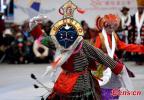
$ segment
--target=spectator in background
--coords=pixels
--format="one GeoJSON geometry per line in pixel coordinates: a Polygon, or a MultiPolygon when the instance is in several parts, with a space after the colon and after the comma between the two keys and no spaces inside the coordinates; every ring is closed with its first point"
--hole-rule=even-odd
{"type": "Polygon", "coordinates": [[[14,51],[13,48],[14,40],[15,40],[13,35],[11,31],[11,29],[7,28],[3,33],[3,45],[4,47],[2,48],[5,48],[3,56],[4,57],[2,62],[0,63],[5,62],[10,63],[14,63],[14,60],[15,56],[13,52],[14,51]]]}
{"type": "Polygon", "coordinates": [[[24,46],[25,51],[25,55],[26,61],[25,63],[28,63],[33,62],[34,59],[32,58],[34,57],[33,50],[32,49],[34,40],[32,36],[30,35],[29,30],[30,32],[29,26],[29,22],[28,21],[24,21],[24,22],[21,28],[21,31],[23,35],[24,39],[24,43],[25,47],[24,46]]]}
{"type": "Polygon", "coordinates": [[[21,31],[20,29],[20,25],[18,25],[14,23],[14,24],[11,25],[11,28],[15,38],[15,45],[13,46],[15,57],[15,63],[23,63],[27,62],[25,56],[25,45],[24,36],[21,31]]]}
{"type": "Polygon", "coordinates": [[[10,27],[13,34],[16,39],[17,34],[21,33],[22,35],[21,30],[20,25],[19,25],[15,23],[13,23],[13,25],[12,23],[10,27]]]}
{"type": "MultiPolygon", "coordinates": [[[[139,44],[140,44],[144,45],[144,1],[142,0],[137,0],[137,5],[138,3],[137,7],[138,5],[137,12],[135,14],[132,18],[132,24],[133,28],[132,33],[133,31],[133,37],[134,43],[139,44]]],[[[144,63],[144,54],[139,53],[135,54],[135,57],[134,57],[136,61],[136,64],[141,65],[144,63]]]]}
{"type": "Polygon", "coordinates": [[[54,23],[50,20],[48,20],[43,26],[43,28],[46,34],[49,36],[51,29],[51,28],[53,24],[54,23]]]}
{"type": "Polygon", "coordinates": [[[82,20],[84,21],[81,21],[81,24],[83,28],[84,32],[84,36],[83,37],[84,39],[89,41],[89,42],[93,44],[95,41],[96,36],[98,32],[97,33],[95,29],[91,29],[86,22],[87,21],[82,20]]]}
{"type": "MultiPolygon", "coordinates": [[[[131,22],[131,15],[129,13],[129,8],[127,7],[123,7],[121,11],[121,19],[120,17],[121,21],[120,28],[120,32],[118,32],[118,34],[121,40],[128,44],[129,43],[133,43],[131,42],[132,36],[131,31],[132,27],[131,22]]],[[[118,51],[120,57],[120,55],[125,57],[122,57],[126,60],[131,60],[132,56],[131,57],[131,53],[119,51],[119,53],[118,51]]]]}
{"type": "Polygon", "coordinates": [[[3,32],[5,29],[5,23],[3,19],[2,20],[3,13],[0,12],[0,42],[1,46],[3,43],[3,39],[2,34],[3,36],[3,32]]]}
{"type": "Polygon", "coordinates": [[[0,36],[2,36],[2,34],[5,29],[5,23],[3,19],[2,20],[3,13],[0,12],[0,34],[1,32],[0,36]]]}
{"type": "Polygon", "coordinates": [[[43,62],[48,63],[48,59],[46,59],[48,56],[49,52],[49,48],[43,45],[38,41],[40,40],[35,40],[33,47],[33,51],[35,55],[35,63],[45,63],[43,62]]]}
{"type": "Polygon", "coordinates": [[[26,39],[30,37],[29,31],[30,31],[29,27],[29,23],[26,19],[26,22],[25,20],[21,27],[21,31],[24,36],[25,39],[26,37],[26,39]]]}
{"type": "Polygon", "coordinates": [[[129,43],[128,40],[129,35],[130,36],[129,32],[131,29],[131,15],[129,13],[129,8],[125,7],[123,7],[121,11],[122,15],[121,16],[121,24],[122,34],[124,35],[124,39],[123,39],[125,43],[129,43]]]}
{"type": "Polygon", "coordinates": [[[4,21],[2,19],[2,13],[0,11],[0,63],[2,63],[5,56],[4,53],[6,49],[4,45],[3,34],[3,32],[5,28],[4,25],[5,27],[4,21]]]}

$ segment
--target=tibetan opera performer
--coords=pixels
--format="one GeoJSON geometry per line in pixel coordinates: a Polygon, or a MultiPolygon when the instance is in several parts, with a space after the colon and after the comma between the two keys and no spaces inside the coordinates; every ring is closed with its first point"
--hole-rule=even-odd
{"type": "MultiPolygon", "coordinates": [[[[129,44],[122,42],[119,38],[115,32],[118,28],[120,24],[120,18],[117,16],[113,14],[109,14],[102,17],[97,18],[96,26],[100,31],[101,29],[101,33],[98,34],[100,35],[96,38],[95,47],[100,49],[104,52],[107,53],[110,57],[114,59],[118,59],[118,58],[115,52],[117,50],[123,50],[129,52],[137,52],[144,53],[144,47],[143,45],[129,44]]],[[[102,65],[98,67],[96,73],[93,73],[98,77],[99,77],[104,80],[103,82],[99,82],[101,86],[102,90],[102,92],[103,100],[116,100],[120,97],[118,96],[113,96],[111,95],[112,89],[116,88],[120,88],[122,86],[122,82],[119,80],[119,76],[116,76],[114,73],[110,74],[111,72],[109,68],[105,69],[104,70],[103,65],[102,65]],[[108,78],[109,79],[105,79],[106,75],[108,78]]],[[[129,72],[129,74],[133,75],[133,73],[127,69],[126,73],[129,72]]],[[[127,86],[129,84],[126,84],[126,85],[127,86]]],[[[128,76],[127,78],[129,79],[128,76]]],[[[130,82],[126,82],[128,83],[130,82]]]]}
{"type": "MultiPolygon", "coordinates": [[[[80,24],[73,18],[73,14],[74,10],[76,10],[81,13],[85,12],[70,1],[69,1],[63,5],[60,9],[60,14],[62,14],[64,18],[55,23],[51,30],[50,35],[50,37],[52,41],[55,45],[56,50],[55,55],[55,59],[53,63],[48,66],[46,71],[44,75],[52,76],[50,77],[53,78],[54,86],[52,87],[51,94],[45,99],[48,100],[102,100],[101,95],[100,87],[96,77],[95,77],[91,74],[91,70],[90,66],[94,67],[92,68],[97,68],[95,64],[92,62],[96,62],[95,61],[99,64],[100,63],[110,68],[115,75],[122,75],[125,68],[122,63],[119,62],[114,60],[107,55],[103,53],[100,49],[96,48],[85,41],[83,39],[84,32],[80,24]],[[55,72],[59,71],[58,72],[60,73],[56,75],[55,72]]],[[[43,34],[37,21],[31,19],[30,24],[32,30],[31,33],[35,38],[38,38],[42,43],[43,39],[39,39],[40,37],[43,34]]],[[[47,38],[49,37],[44,37],[47,38]]]]}
{"type": "MultiPolygon", "coordinates": [[[[134,34],[133,37],[134,43],[139,44],[140,44],[144,45],[144,0],[137,0],[137,6],[138,6],[136,14],[132,17],[132,22],[133,30],[131,31],[135,32],[132,34],[134,34]]],[[[136,62],[136,64],[141,65],[144,63],[144,59],[142,58],[144,58],[144,54],[138,53],[135,55],[136,60],[135,58],[136,62]]]]}

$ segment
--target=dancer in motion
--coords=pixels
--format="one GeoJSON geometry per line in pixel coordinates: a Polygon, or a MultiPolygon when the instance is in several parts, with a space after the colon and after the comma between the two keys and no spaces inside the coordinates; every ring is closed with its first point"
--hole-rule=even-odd
{"type": "MultiPolygon", "coordinates": [[[[104,52],[108,54],[111,58],[116,59],[118,59],[116,54],[115,51],[118,50],[124,50],[128,52],[139,52],[144,53],[144,47],[143,45],[129,44],[123,42],[119,40],[119,39],[115,31],[117,30],[120,24],[120,18],[117,16],[113,14],[109,14],[102,17],[97,18],[97,20],[96,25],[99,30],[101,30],[101,34],[100,32],[97,38],[96,37],[95,47],[100,49],[104,52]]],[[[119,79],[119,77],[112,73],[112,75],[109,75],[108,73],[109,80],[102,84],[101,88],[102,90],[103,100],[115,100],[119,98],[119,96],[112,96],[111,94],[112,90],[116,88],[120,88],[122,85],[119,79]]],[[[95,75],[99,75],[98,77],[103,77],[104,79],[104,75],[100,75],[104,73],[105,72],[101,65],[98,69],[103,69],[96,72],[98,73],[95,75]],[[101,74],[98,72],[102,72],[101,74]]],[[[129,72],[129,73],[131,72],[127,69],[129,72]]],[[[109,72],[110,74],[110,69],[109,72]]]]}
{"type": "MultiPolygon", "coordinates": [[[[74,10],[76,10],[81,13],[84,11],[80,9],[74,4],[70,1],[69,1],[61,7],[59,11],[63,15],[63,19],[62,19],[55,23],[52,29],[51,30],[50,36],[48,40],[52,40],[52,41],[55,45],[56,50],[55,55],[55,59],[53,63],[48,66],[45,75],[52,75],[54,86],[52,89],[52,93],[47,97],[47,100],[102,100],[100,88],[98,82],[95,77],[91,74],[91,70],[89,68],[92,63],[91,64],[92,61],[100,63],[110,68],[115,75],[120,75],[123,70],[123,64],[122,64],[117,61],[115,61],[109,57],[110,56],[104,54],[101,50],[96,48],[85,41],[83,39],[83,35],[84,33],[82,28],[80,24],[73,18],[73,14],[74,10]],[[60,67],[59,73],[61,73],[55,76],[55,72],[53,75],[53,72],[60,67]]],[[[30,23],[31,29],[31,34],[36,38],[41,41],[44,39],[40,39],[43,33],[40,28],[39,23],[36,19],[32,19],[30,23]]],[[[46,43],[50,43],[49,41],[46,43]]],[[[96,66],[92,66],[95,67],[96,69],[96,66]]],[[[49,37],[44,37],[47,38],[49,37]]]]}

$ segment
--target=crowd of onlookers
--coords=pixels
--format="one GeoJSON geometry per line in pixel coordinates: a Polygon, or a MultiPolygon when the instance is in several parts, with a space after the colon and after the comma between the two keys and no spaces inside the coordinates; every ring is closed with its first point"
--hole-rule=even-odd
{"type": "MultiPolygon", "coordinates": [[[[22,25],[19,25],[15,23],[4,23],[4,22],[1,18],[0,23],[0,63],[8,63],[17,64],[22,63],[20,64],[33,63],[48,63],[52,61],[53,59],[53,53],[55,53],[51,50],[42,45],[38,45],[36,44],[34,39],[30,34],[29,21],[24,21],[22,25]]],[[[52,21],[48,20],[43,27],[43,28],[47,34],[48,36],[50,31],[50,30],[53,23],[52,21]]]]}
{"type": "MultiPolygon", "coordinates": [[[[53,57],[54,51],[42,45],[38,45],[32,36],[31,37],[29,25],[29,20],[24,21],[22,25],[19,25],[15,23],[4,23],[4,19],[3,21],[0,14],[0,63],[12,63],[16,64],[23,63],[48,63],[52,61],[53,59],[53,57]]],[[[87,23],[84,20],[80,22],[85,32],[84,39],[89,40],[90,40],[91,43],[94,43],[96,38],[94,38],[98,35],[99,31],[95,29],[90,28],[87,23]]],[[[121,40],[128,43],[131,43],[131,38],[128,34],[124,34],[124,32],[122,31],[128,30],[129,26],[128,27],[124,26],[122,26],[123,28],[123,30],[117,32],[121,40]],[[126,39],[127,38],[129,39],[126,39]]],[[[42,27],[45,32],[48,37],[50,32],[53,22],[50,20],[47,20],[43,26],[44,27],[42,27]]],[[[119,51],[119,56],[122,56],[119,58],[123,58],[122,57],[126,60],[134,60],[132,56],[131,58],[131,53],[127,53],[119,51]]],[[[129,9],[129,8],[124,7],[121,11],[123,15],[128,15],[129,9]]]]}

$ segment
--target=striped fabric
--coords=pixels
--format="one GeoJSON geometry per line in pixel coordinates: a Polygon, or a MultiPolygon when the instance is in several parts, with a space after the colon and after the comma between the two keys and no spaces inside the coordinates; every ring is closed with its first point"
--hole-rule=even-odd
{"type": "MultiPolygon", "coordinates": [[[[75,85],[74,86],[72,93],[69,95],[62,96],[57,94],[56,94],[52,100],[60,100],[57,98],[62,98],[62,100],[101,100],[100,88],[98,84],[97,80],[95,80],[91,73],[89,69],[88,69],[89,63],[90,60],[94,60],[107,66],[111,68],[112,70],[116,68],[118,64],[117,62],[113,60],[108,56],[104,54],[101,50],[94,47],[89,44],[85,41],[84,42],[82,48],[74,57],[73,60],[74,61],[73,64],[74,69],[72,70],[75,72],[81,72],[85,70],[88,70],[88,71],[80,76],[77,81],[75,85]]],[[[70,73],[72,72],[70,72],[63,68],[66,71],[70,73]]],[[[94,67],[96,67],[95,65],[94,67]]]]}
{"type": "Polygon", "coordinates": [[[85,53],[88,59],[89,58],[95,60],[100,63],[107,66],[108,68],[109,66],[112,70],[116,68],[114,67],[116,67],[118,63],[112,59],[107,55],[104,54],[100,49],[96,48],[95,47],[90,45],[86,42],[85,41],[83,45],[85,53]]]}
{"type": "MultiPolygon", "coordinates": [[[[116,67],[117,63],[117,62],[113,60],[108,56],[104,54],[101,50],[94,47],[89,44],[85,41],[84,40],[83,47],[77,54],[74,58],[74,71],[79,72],[84,70],[88,70],[89,60],[96,60],[96,61],[105,65],[111,68],[112,69],[114,69],[116,67]]],[[[77,92],[89,90],[91,87],[90,80],[89,76],[90,74],[89,72],[85,74],[80,76],[74,88],[73,92],[77,92]]],[[[96,67],[95,65],[94,67],[96,67]]]]}
{"type": "MultiPolygon", "coordinates": [[[[144,22],[141,29],[140,37],[141,35],[141,41],[142,39],[141,44],[144,44],[144,22]]],[[[137,27],[135,27],[135,36],[134,40],[136,43],[137,35],[137,27]]]]}
{"type": "MultiPolygon", "coordinates": [[[[132,18],[132,23],[131,23],[133,28],[132,28],[131,32],[132,31],[131,35],[133,36],[133,42],[136,43],[137,35],[137,28],[135,18],[135,14],[132,18]]],[[[142,31],[140,33],[141,39],[141,41],[142,39],[141,44],[144,44],[144,21],[143,24],[140,31],[142,31]]]]}

